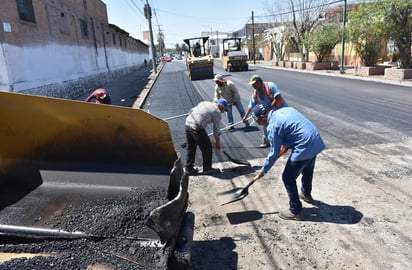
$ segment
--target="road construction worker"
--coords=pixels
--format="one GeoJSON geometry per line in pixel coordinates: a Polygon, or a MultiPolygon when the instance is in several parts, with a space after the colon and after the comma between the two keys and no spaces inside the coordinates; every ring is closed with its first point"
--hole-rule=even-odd
{"type": "Polygon", "coordinates": [[[265,160],[263,165],[254,178],[255,181],[265,175],[269,171],[276,161],[281,151],[286,152],[289,148],[291,152],[282,174],[282,179],[289,198],[289,210],[279,212],[279,217],[283,219],[299,220],[303,220],[303,215],[301,199],[308,203],[313,201],[311,193],[314,168],[317,155],[324,150],[325,145],[315,125],[294,108],[290,107],[283,107],[276,110],[268,111],[261,103],[253,108],[252,115],[259,125],[267,126],[267,137],[270,144],[270,151],[265,160]],[[302,174],[302,180],[301,192],[299,195],[296,180],[302,174]]]}
{"type": "Polygon", "coordinates": [[[95,90],[86,98],[85,102],[90,102],[94,99],[95,99],[95,103],[100,104],[111,104],[111,99],[109,94],[106,89],[101,88],[99,88],[95,90]]]}
{"type": "Polygon", "coordinates": [[[201,47],[199,43],[197,42],[195,45],[193,52],[193,54],[196,58],[197,57],[201,56],[201,47]]]}
{"type": "Polygon", "coordinates": [[[186,174],[193,175],[198,173],[198,169],[194,167],[197,146],[199,146],[202,153],[203,163],[203,174],[214,174],[220,172],[218,169],[212,168],[212,153],[213,149],[208,135],[205,129],[208,124],[213,123],[213,133],[215,140],[215,147],[222,151],[220,143],[220,136],[221,114],[227,110],[228,106],[228,103],[223,97],[216,102],[205,101],[201,102],[193,108],[190,111],[185,121],[187,144],[187,159],[185,167],[186,174]]]}
{"type": "MultiPolygon", "coordinates": [[[[272,110],[276,110],[282,107],[286,107],[288,105],[281,95],[275,83],[271,82],[264,82],[259,75],[253,75],[250,79],[249,84],[255,89],[252,95],[249,103],[248,108],[243,118],[243,121],[246,122],[249,115],[254,107],[258,104],[262,104],[266,108],[268,112],[272,110]]],[[[258,147],[265,148],[269,147],[269,142],[267,139],[267,131],[265,126],[263,126],[263,136],[262,144],[258,147]]]]}
{"type": "MultiPolygon", "coordinates": [[[[214,80],[216,84],[214,94],[214,101],[217,102],[221,97],[227,100],[229,104],[227,110],[227,119],[229,127],[229,131],[233,130],[235,127],[233,126],[234,122],[232,109],[232,105],[236,106],[241,118],[243,118],[245,114],[244,108],[241,102],[240,96],[237,88],[235,84],[231,81],[225,78],[220,74],[216,74],[213,80],[214,80]]],[[[246,127],[250,127],[248,121],[245,122],[246,127]]]]}

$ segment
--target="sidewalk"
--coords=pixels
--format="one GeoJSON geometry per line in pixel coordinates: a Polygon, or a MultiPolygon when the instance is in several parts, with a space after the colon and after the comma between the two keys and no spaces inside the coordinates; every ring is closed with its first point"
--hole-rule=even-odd
{"type": "Polygon", "coordinates": [[[361,76],[355,73],[355,69],[347,69],[344,74],[340,74],[340,70],[315,70],[317,71],[291,68],[279,67],[272,65],[272,61],[256,61],[257,64],[249,63],[250,66],[263,66],[268,68],[285,70],[297,72],[301,72],[317,74],[327,76],[345,77],[345,78],[361,80],[379,82],[388,84],[397,85],[408,87],[412,87],[412,79],[402,80],[401,81],[385,79],[383,75],[361,76]]]}

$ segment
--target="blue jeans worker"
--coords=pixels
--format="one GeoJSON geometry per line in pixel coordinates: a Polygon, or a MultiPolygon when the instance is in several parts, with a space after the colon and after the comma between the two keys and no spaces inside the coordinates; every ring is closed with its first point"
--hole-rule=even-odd
{"type": "MultiPolygon", "coordinates": [[[[245,110],[241,102],[239,92],[236,86],[232,81],[225,79],[223,75],[219,74],[216,74],[213,80],[215,81],[214,100],[216,102],[221,98],[226,99],[228,103],[227,114],[227,119],[229,127],[229,131],[234,130],[234,121],[232,107],[235,106],[239,113],[242,120],[245,114],[245,110]]],[[[249,127],[248,121],[245,121],[245,127],[249,127]]]]}
{"type": "Polygon", "coordinates": [[[256,175],[253,179],[255,181],[265,175],[274,164],[281,151],[282,146],[288,149],[291,149],[291,153],[286,164],[282,175],[282,179],[288,195],[289,201],[289,209],[285,211],[280,211],[279,217],[283,219],[296,220],[303,220],[303,215],[301,199],[309,203],[313,201],[311,194],[314,169],[317,155],[325,149],[325,145],[315,125],[294,108],[290,107],[284,107],[274,111],[269,111],[261,104],[254,107],[252,111],[252,115],[259,125],[267,126],[268,138],[270,145],[270,151],[265,160],[263,165],[256,175]],[[301,192],[299,195],[296,180],[302,174],[301,192]]]}
{"type": "Polygon", "coordinates": [[[187,144],[187,158],[185,166],[185,170],[188,175],[194,175],[198,173],[198,169],[194,167],[197,146],[199,146],[202,153],[203,163],[203,174],[214,174],[220,172],[218,169],[212,168],[212,153],[213,149],[208,135],[205,129],[209,123],[213,123],[213,133],[215,140],[215,147],[220,150],[222,150],[220,143],[220,134],[221,114],[227,110],[228,106],[228,102],[221,97],[217,102],[203,101],[191,109],[185,121],[187,144]]]}
{"type": "MultiPolygon", "coordinates": [[[[275,83],[271,82],[264,82],[259,75],[252,75],[250,79],[249,84],[255,89],[248,104],[248,108],[242,120],[246,122],[252,110],[256,105],[261,104],[266,108],[268,112],[272,110],[276,110],[283,107],[287,107],[288,105],[281,95],[275,83]]],[[[267,130],[265,126],[263,126],[263,130],[262,143],[259,147],[266,148],[270,145],[267,139],[267,130]]]]}

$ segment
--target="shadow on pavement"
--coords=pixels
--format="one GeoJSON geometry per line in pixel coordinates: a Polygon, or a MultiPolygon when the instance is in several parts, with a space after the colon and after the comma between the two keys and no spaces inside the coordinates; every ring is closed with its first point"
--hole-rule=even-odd
{"type": "Polygon", "coordinates": [[[266,213],[262,213],[258,211],[254,210],[249,210],[251,211],[236,212],[228,213],[226,214],[230,224],[235,225],[243,223],[248,222],[256,221],[260,219],[265,215],[277,214],[280,213],[276,211],[274,212],[266,213]]]}
{"type": "Polygon", "coordinates": [[[217,269],[222,270],[229,270],[238,269],[238,254],[232,250],[236,249],[236,245],[233,239],[228,237],[223,237],[218,240],[202,241],[194,241],[192,247],[191,270],[217,269]]]}
{"type": "Polygon", "coordinates": [[[350,206],[330,205],[326,203],[317,200],[313,200],[312,205],[316,207],[308,208],[304,207],[303,211],[304,215],[304,221],[320,222],[324,222],[340,224],[355,224],[361,221],[363,214],[355,209],[354,207],[350,206]]]}
{"type": "MultiPolygon", "coordinates": [[[[349,206],[329,205],[320,201],[313,201],[313,205],[317,207],[308,208],[304,207],[303,210],[304,216],[304,220],[300,222],[321,222],[325,223],[346,224],[355,224],[361,221],[363,214],[358,211],[353,207],[349,206]]],[[[256,221],[262,218],[263,215],[274,214],[278,214],[279,212],[262,213],[258,211],[254,210],[249,211],[235,212],[226,214],[229,221],[232,225],[240,224],[242,223],[256,221]]]]}
{"type": "Polygon", "coordinates": [[[216,178],[224,180],[231,180],[236,177],[252,173],[257,172],[255,171],[262,167],[260,166],[252,166],[238,165],[237,167],[227,168],[221,169],[221,173],[214,176],[216,177],[216,178]]]}

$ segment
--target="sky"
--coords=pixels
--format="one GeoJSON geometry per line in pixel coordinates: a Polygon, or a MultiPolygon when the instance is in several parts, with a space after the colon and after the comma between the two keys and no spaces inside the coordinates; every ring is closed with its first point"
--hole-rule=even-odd
{"type": "MultiPolygon", "coordinates": [[[[265,7],[265,0],[210,0],[206,1],[198,0],[148,0],[150,6],[152,10],[152,25],[153,35],[156,36],[160,29],[164,34],[165,44],[167,48],[174,48],[176,44],[184,44],[183,39],[196,37],[200,37],[202,32],[232,32],[242,29],[246,23],[252,23],[252,10],[255,18],[260,15],[264,16],[268,14],[268,8],[265,7]]],[[[142,32],[150,30],[148,21],[144,16],[144,6],[147,0],[105,0],[101,0],[106,4],[109,24],[114,24],[127,32],[133,37],[146,42],[143,38],[142,32]]]]}

